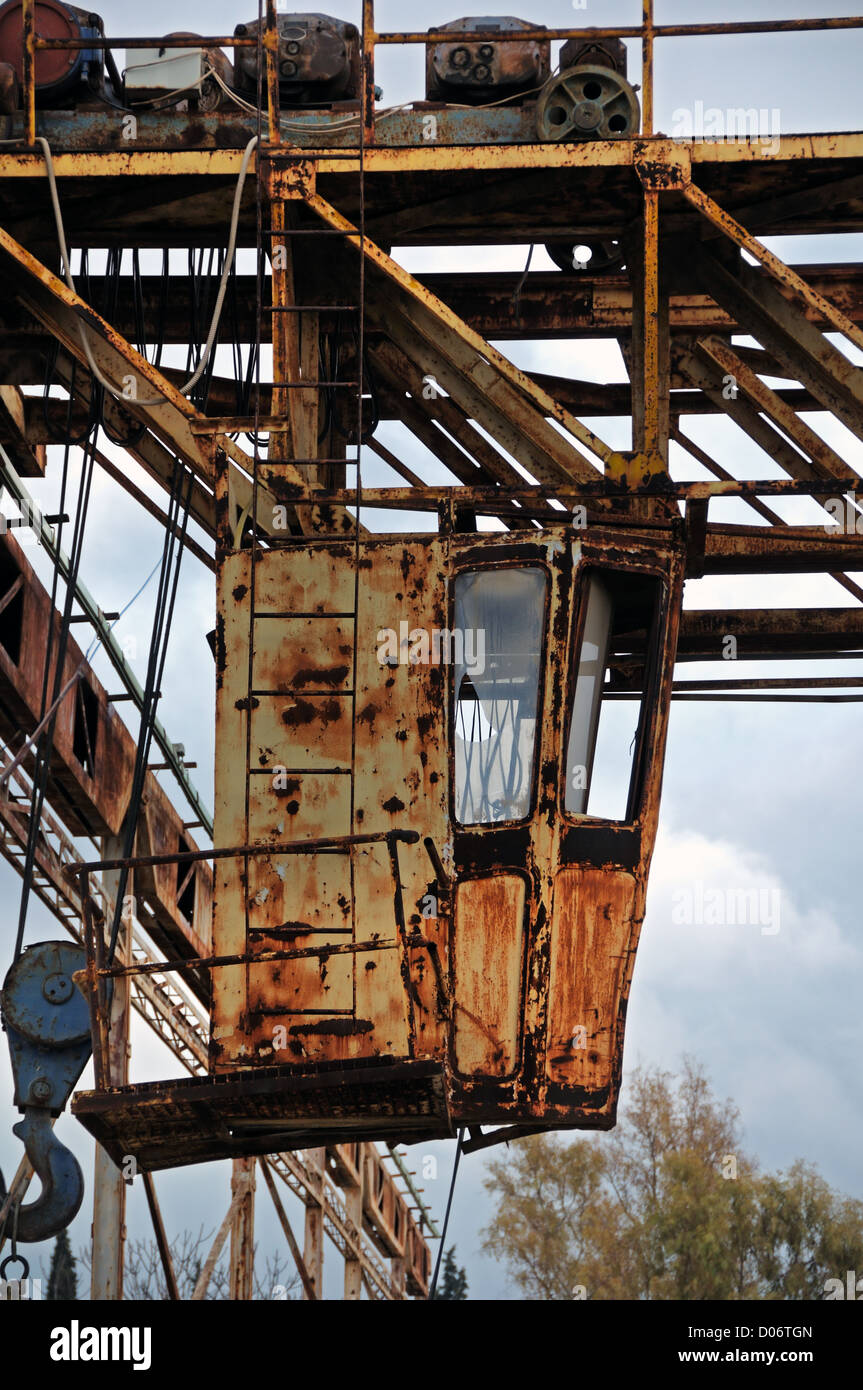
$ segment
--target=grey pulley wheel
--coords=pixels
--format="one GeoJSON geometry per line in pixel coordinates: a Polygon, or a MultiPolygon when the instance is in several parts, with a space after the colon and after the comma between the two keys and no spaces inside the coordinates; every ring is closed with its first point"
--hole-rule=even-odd
{"type": "Polygon", "coordinates": [[[599,66],[583,65],[566,69],[548,82],[541,93],[537,103],[536,119],[538,136],[543,142],[584,139],[615,139],[637,134],[640,126],[640,109],[634,89],[623,77],[611,69],[599,66]]]}

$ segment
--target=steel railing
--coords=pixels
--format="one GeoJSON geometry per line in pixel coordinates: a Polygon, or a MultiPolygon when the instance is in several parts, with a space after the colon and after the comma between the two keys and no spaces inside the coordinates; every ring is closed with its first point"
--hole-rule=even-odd
{"type": "MultiPolygon", "coordinates": [[[[814,32],[863,28],[863,15],[802,19],[663,24],[655,23],[655,0],[643,0],[643,17],[641,25],[597,27],[578,26],[515,31],[507,37],[523,41],[563,41],[574,38],[640,40],[642,52],[641,72],[642,136],[654,134],[654,53],[656,41],[673,38],[814,32]]],[[[22,0],[24,32],[23,78],[26,144],[33,147],[36,139],[35,64],[37,52],[48,50],[151,48],[165,43],[164,35],[153,38],[134,37],[61,39],[40,37],[35,30],[35,0],[22,0]]],[[[278,35],[275,0],[266,0],[266,26],[258,36],[170,37],[171,48],[215,48],[260,47],[265,61],[264,82],[271,143],[279,143],[278,35]]],[[[375,54],[378,47],[392,45],[426,45],[437,36],[426,31],[376,31],[373,0],[362,0],[362,82],[361,107],[365,145],[375,144],[375,54]]],[[[501,40],[500,30],[451,31],[440,33],[440,42],[501,40]]]]}

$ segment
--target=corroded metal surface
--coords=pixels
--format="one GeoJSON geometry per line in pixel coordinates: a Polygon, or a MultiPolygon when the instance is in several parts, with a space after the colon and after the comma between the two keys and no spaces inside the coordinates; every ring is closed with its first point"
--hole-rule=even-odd
{"type": "Polygon", "coordinates": [[[447,1111],[446,1094],[439,1064],[423,1061],[397,1065],[362,1063],[358,1066],[310,1069],[285,1067],[220,1078],[194,1078],[160,1084],[159,1089],[143,1084],[116,1091],[79,1092],[73,1100],[73,1112],[120,1165],[125,1154],[133,1154],[143,1170],[152,1171],[224,1158],[304,1149],[321,1142],[337,1143],[351,1137],[370,1140],[394,1137],[408,1143],[419,1137],[449,1138],[454,1133],[447,1111]]]}
{"type": "Polygon", "coordinates": [[[613,1124],[625,1010],[655,826],[682,573],[680,544],[594,530],[581,542],[563,527],[531,534],[365,539],[356,565],[353,545],[324,542],[261,554],[252,579],[249,554],[226,555],[220,575],[220,624],[225,636],[217,710],[217,840],[260,845],[246,881],[241,862],[218,863],[213,942],[217,953],[270,950],[278,943],[325,948],[353,942],[354,952],[263,966],[232,966],[214,972],[213,1063],[217,1073],[271,1064],[283,1055],[308,1064],[377,1058],[438,1060],[445,1070],[453,1121],[526,1120],[613,1124]],[[548,579],[541,724],[532,812],[527,821],[461,828],[454,816],[453,667],[380,660],[381,631],[440,632],[453,629],[452,594],[457,575],[500,566],[534,567],[548,579]],[[643,737],[644,772],[636,809],[623,825],[569,821],[561,805],[566,783],[564,746],[585,570],[610,565],[638,583],[656,575],[664,588],[657,675],[643,737]],[[438,867],[423,844],[400,850],[401,909],[409,932],[424,933],[427,945],[409,945],[409,978],[398,951],[373,949],[400,928],[384,844],[315,857],[299,870],[265,851],[268,840],[414,829],[435,847],[438,867]],[[254,631],[253,689],[248,697],[249,631],[254,631]],[[248,770],[235,756],[249,739],[248,770]]]}
{"type": "MultiPolygon", "coordinates": [[[[0,154],[0,174],[16,187],[0,235],[0,272],[6,297],[1,431],[31,471],[57,417],[11,388],[42,383],[45,341],[64,346],[55,380],[67,383],[82,321],[110,378],[139,372],[163,403],[135,412],[150,431],[132,454],[164,485],[176,450],[196,471],[195,513],[218,546],[218,845],[250,847],[209,867],[188,854],[181,820],[151,791],[140,809],[136,887],[156,904],[152,934],[169,959],[138,971],[170,1030],[171,998],[152,982],[195,954],[198,993],[212,976],[211,1078],[98,1091],[79,1099],[79,1115],[115,1156],[135,1152],[146,1169],[200,1160],[309,1148],[274,1160],[306,1193],[308,1270],[318,1292],[327,1181],[351,1194],[337,1228],[352,1298],[370,1269],[356,1233],[364,1226],[393,1267],[385,1289],[428,1289],[428,1253],[368,1139],[434,1137],[489,1122],[518,1135],[541,1127],[613,1125],[620,1082],[623,1028],[656,824],[669,699],[712,692],[711,682],[672,682],[683,575],[826,571],[859,597],[844,568],[863,568],[861,530],[786,527],[763,499],[853,486],[858,479],[797,414],[821,405],[863,438],[860,374],[825,335],[837,329],[861,345],[859,271],[787,268],[756,239],[789,232],[857,230],[863,210],[863,144],[859,133],[696,141],[653,136],[653,46],[668,36],[859,27],[860,20],[658,26],[645,0],[642,27],[591,32],[619,68],[621,35],[642,39],[643,133],[614,141],[537,141],[535,94],[520,90],[517,105],[465,111],[438,99],[388,113],[374,107],[375,45],[411,40],[434,56],[441,36],[376,34],[372,0],[363,0],[362,71],[353,53],[351,99],[326,111],[286,110],[272,3],[263,42],[270,130],[240,212],[240,244],[271,251],[272,295],[246,283],[235,342],[273,342],[273,381],[239,405],[231,379],[215,380],[205,416],[176,391],[180,374],[148,368],[127,340],[138,337],[135,315],[106,320],[55,278],[44,218],[44,159],[34,151],[33,65],[46,58],[25,0],[24,100],[10,127],[29,147],[0,154]],[[482,787],[494,815],[464,814],[465,762],[482,759],[498,712],[482,681],[444,661],[401,661],[401,634],[452,632],[459,585],[466,575],[540,574],[545,591],[538,636],[515,653],[537,659],[537,715],[531,751],[510,750],[527,769],[523,800],[482,787]],[[621,586],[623,619],[609,636],[608,697],[643,697],[627,806],[602,816],[569,797],[576,695],[602,584],[621,586]],[[346,461],[365,393],[379,418],[402,420],[462,486],[426,489],[417,509],[437,514],[437,533],[381,540],[354,526],[346,461]],[[614,244],[614,275],[558,274],[411,277],[388,253],[393,245],[565,243],[614,244]],[[617,335],[632,384],[609,387],[520,371],[487,339],[617,335]],[[726,412],[795,482],[738,484],[670,421],[688,408],[726,412]],[[672,491],[666,484],[673,439],[720,481],[672,491]],[[632,452],[611,450],[578,416],[632,415],[632,452]],[[712,498],[739,494],[769,526],[717,526],[708,515],[712,498]],[[228,434],[272,431],[254,461],[228,434]],[[573,481],[585,487],[587,530],[575,530],[573,481]],[[319,365],[342,355],[342,376],[321,388],[319,365]],[[456,723],[470,702],[481,734],[466,739],[456,723]],[[398,657],[380,661],[380,631],[397,633],[398,657]],[[775,392],[761,380],[783,371],[800,386],[775,392]],[[727,346],[729,334],[755,336],[759,350],[727,346]],[[727,403],[720,384],[731,373],[742,397],[727,403]],[[354,391],[341,413],[325,394],[354,391]],[[762,269],[739,264],[741,247],[761,259],[762,269]],[[488,515],[511,531],[476,531],[488,515]],[[214,956],[206,928],[214,893],[214,956]],[[526,497],[524,470],[541,486],[526,497]]],[[[76,246],[163,246],[221,244],[242,149],[258,126],[255,113],[143,112],[130,140],[112,111],[41,112],[76,246]]],[[[861,646],[859,611],[683,614],[681,658],[712,659],[732,629],[744,656],[855,654],[861,646]]],[[[76,829],[116,830],[128,768],[112,744],[102,688],[91,684],[95,714],[55,748],[54,780],[76,829]]],[[[362,493],[365,507],[408,507],[422,480],[378,438],[370,446],[412,489],[362,493]]],[[[35,684],[24,659],[2,667],[3,696],[32,723],[35,684]]],[[[237,1276],[249,1273],[250,1194],[234,1209],[237,1276]]],[[[528,82],[521,49],[500,41],[496,81],[528,82]]],[[[458,52],[486,44],[476,32],[446,34],[448,59],[458,52]]],[[[167,340],[187,343],[185,304],[176,300],[167,340]]],[[[202,1066],[201,1020],[192,1019],[183,1042],[202,1066]]],[[[546,62],[547,30],[516,39],[546,62]]],[[[724,682],[725,689],[773,689],[765,680],[724,682]]],[[[512,720],[535,720],[520,693],[512,720]]],[[[13,574],[3,629],[16,614],[13,574]]],[[[143,342],[157,338],[151,300],[143,342]]]]}

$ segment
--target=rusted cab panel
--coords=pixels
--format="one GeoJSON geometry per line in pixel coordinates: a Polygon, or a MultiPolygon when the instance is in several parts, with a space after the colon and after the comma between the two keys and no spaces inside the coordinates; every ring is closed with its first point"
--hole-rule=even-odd
{"type": "Polygon", "coordinates": [[[249,861],[221,859],[215,873],[214,950],[254,959],[214,971],[212,1062],[216,1072],[261,1065],[355,1065],[363,1059],[440,1062],[453,1121],[611,1125],[619,1087],[624,1019],[655,831],[682,580],[682,558],[676,544],[633,531],[590,530],[589,538],[562,526],[541,532],[464,534],[298,543],[290,548],[227,554],[219,572],[219,622],[223,643],[218,675],[216,843],[257,846],[249,861]],[[356,841],[305,854],[272,854],[267,845],[349,835],[356,841]],[[397,830],[417,835],[394,856],[381,834],[397,830]],[[255,963],[254,955],[279,949],[283,958],[255,963]]]}

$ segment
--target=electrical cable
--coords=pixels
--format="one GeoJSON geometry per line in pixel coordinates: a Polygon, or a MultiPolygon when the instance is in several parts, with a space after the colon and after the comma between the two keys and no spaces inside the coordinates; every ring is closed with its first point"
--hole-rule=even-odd
{"type": "Polygon", "coordinates": [[[514,309],[515,318],[520,318],[520,304],[522,291],[530,269],[535,247],[533,243],[531,243],[524,269],[516,285],[512,298],[514,309]]]}
{"type": "MultiPolygon", "coordinates": [[[[242,195],[251,155],[258,142],[256,134],[247,144],[243,153],[233,204],[225,266],[220,282],[214,313],[201,359],[193,375],[179,390],[182,395],[188,396],[202,375],[209,359],[217,333],[227,285],[228,270],[235,253],[242,195]]],[[[53,212],[66,282],[73,293],[77,293],[71,269],[51,150],[47,140],[37,135],[36,142],[42,150],[45,161],[53,212]]],[[[128,399],[101,372],[94,360],[88,334],[83,324],[78,323],[79,337],[91,372],[100,385],[118,400],[128,399]]],[[[156,406],[164,403],[164,396],[133,402],[140,406],[156,406]]]]}
{"type": "MultiPolygon", "coordinates": [[[[189,516],[194,474],[178,461],[172,485],[150,649],[132,785],[123,835],[123,859],[129,859],[133,853],[137,826],[137,815],[144,786],[175,604],[189,516]],[[188,481],[183,499],[184,477],[188,481]],[[182,523],[178,527],[178,518],[182,512],[182,523]],[[175,534],[177,538],[175,555],[175,534]]],[[[122,906],[129,874],[128,866],[123,866],[120,871],[106,964],[111,965],[116,951],[122,919],[122,906]]]]}
{"type": "MultiPolygon", "coordinates": [[[[123,252],[121,248],[113,247],[108,250],[105,275],[105,292],[103,304],[93,306],[111,323],[118,319],[123,252]]],[[[121,448],[134,448],[146,434],[147,426],[142,422],[132,425],[131,432],[125,436],[114,430],[105,420],[105,389],[99,385],[96,389],[99,425],[111,443],[121,448]]],[[[143,357],[143,323],[141,323],[141,333],[134,345],[143,357]]],[[[86,296],[87,302],[93,303],[88,281],[86,296]]],[[[133,302],[135,297],[134,280],[134,264],[133,260],[133,302]]],[[[136,315],[136,330],[138,325],[136,315]]]]}

